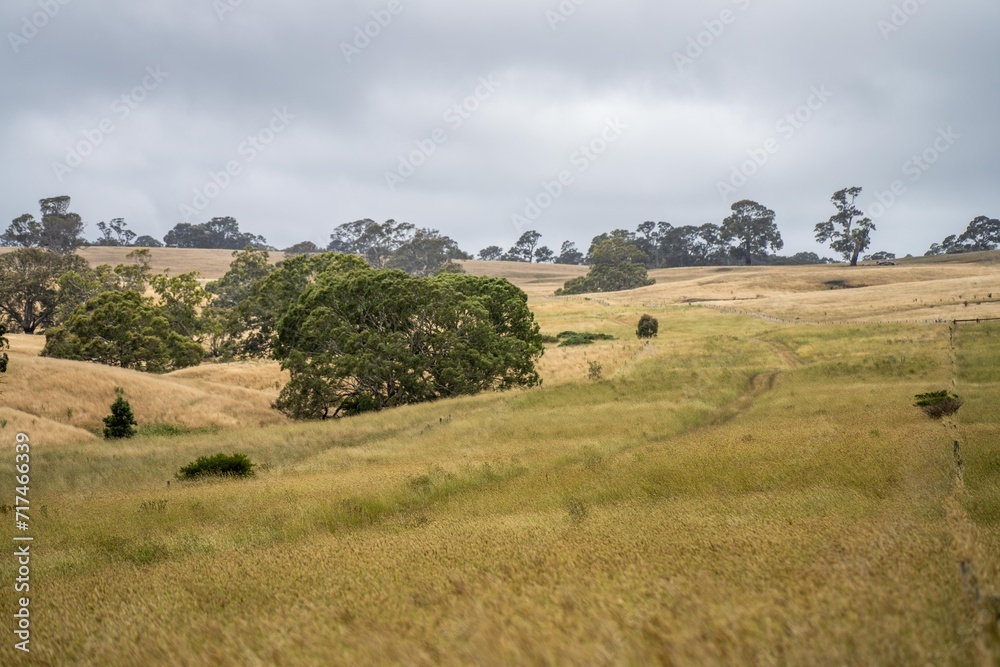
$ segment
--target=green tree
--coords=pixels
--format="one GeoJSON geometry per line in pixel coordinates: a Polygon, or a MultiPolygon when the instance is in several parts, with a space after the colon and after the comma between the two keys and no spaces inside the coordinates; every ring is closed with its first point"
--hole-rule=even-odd
{"type": "Polygon", "coordinates": [[[724,242],[729,243],[736,240],[743,253],[745,264],[751,266],[753,254],[766,254],[769,248],[775,251],[783,249],[783,241],[775,223],[775,212],[752,200],[742,200],[733,204],[731,208],[733,213],[724,220],[721,229],[721,237],[724,242]]]}
{"type": "Polygon", "coordinates": [[[83,237],[84,223],[79,215],[68,211],[71,199],[67,195],[52,198],[39,200],[42,216],[41,245],[59,254],[68,254],[86,242],[83,237]]]}
{"type": "Polygon", "coordinates": [[[70,253],[85,242],[82,236],[84,225],[79,215],[68,211],[71,199],[67,195],[40,200],[41,222],[36,221],[30,213],[17,217],[0,237],[2,245],[26,247],[45,247],[58,254],[66,254],[70,253]]]}
{"type": "Polygon", "coordinates": [[[646,314],[643,314],[638,322],[636,334],[639,339],[647,339],[655,337],[658,335],[658,320],[650,315],[646,314]]]}
{"type": "Polygon", "coordinates": [[[135,291],[103,292],[80,306],[61,326],[48,329],[42,356],[92,362],[149,372],[165,372],[199,364],[204,356],[203,348],[197,343],[173,331],[163,312],[135,291]]]}
{"type": "Polygon", "coordinates": [[[131,290],[140,293],[144,293],[150,280],[150,258],[148,249],[141,249],[130,252],[126,257],[131,263],[114,266],[100,265],[92,269],[85,267],[68,271],[58,278],[58,291],[60,303],[52,319],[53,324],[60,324],[79,306],[102,292],[131,290]]]}
{"type": "MultiPolygon", "coordinates": [[[[236,356],[246,358],[262,358],[270,356],[279,320],[321,272],[344,273],[369,270],[370,266],[362,259],[356,256],[329,252],[316,255],[302,255],[289,258],[279,263],[276,268],[263,277],[252,281],[241,294],[245,294],[227,313],[225,319],[225,331],[232,344],[236,356]]],[[[234,277],[231,281],[238,283],[242,280],[234,277]]],[[[243,271],[243,267],[237,267],[237,271],[243,271]]]]}
{"type": "Polygon", "coordinates": [[[131,406],[124,396],[124,390],[120,387],[115,387],[116,398],[110,408],[110,414],[103,418],[105,439],[122,439],[134,437],[137,424],[131,406]]]}
{"type": "Polygon", "coordinates": [[[556,253],[546,246],[540,246],[534,250],[534,261],[537,263],[549,263],[554,261],[556,253]]]}
{"type": "Polygon", "coordinates": [[[386,267],[400,269],[411,275],[425,277],[435,274],[446,263],[456,260],[463,260],[472,259],[469,255],[461,250],[456,242],[449,237],[441,235],[437,230],[427,229],[418,229],[410,240],[402,244],[386,262],[386,267]]]}
{"type": "Polygon", "coordinates": [[[0,237],[0,244],[5,246],[28,247],[39,247],[42,243],[42,228],[40,223],[30,214],[24,214],[13,220],[11,224],[0,237]]]}
{"type": "Polygon", "coordinates": [[[648,271],[645,264],[646,257],[633,243],[619,236],[608,236],[594,245],[591,254],[591,268],[587,275],[572,279],[566,282],[563,288],[557,291],[556,295],[566,295],[599,292],[622,291],[650,285],[656,282],[648,278],[648,271]]]}
{"type": "Polygon", "coordinates": [[[331,235],[331,241],[326,250],[333,252],[360,255],[374,268],[384,268],[387,262],[399,248],[413,237],[415,230],[414,224],[406,223],[399,223],[391,219],[383,223],[377,223],[369,218],[339,225],[331,235]]]}
{"type": "Polygon", "coordinates": [[[583,263],[584,256],[576,247],[575,243],[567,240],[562,243],[559,254],[554,261],[556,264],[571,265],[578,265],[583,263]]]}
{"type": "Polygon", "coordinates": [[[102,222],[97,223],[97,227],[101,234],[94,245],[103,246],[131,246],[133,241],[136,237],[136,233],[130,230],[125,223],[123,218],[114,218],[110,223],[102,222]]]}
{"type": "Polygon", "coordinates": [[[209,292],[201,286],[199,278],[200,274],[196,272],[190,272],[171,277],[167,273],[151,276],[150,283],[159,300],[159,310],[168,321],[173,331],[190,339],[198,340],[205,333],[200,315],[203,308],[211,298],[209,292]]]}
{"type": "Polygon", "coordinates": [[[281,320],[274,354],[292,376],[274,406],[294,418],[323,418],[343,416],[451,396],[537,384],[540,380],[533,364],[544,348],[524,293],[504,280],[448,273],[431,278],[416,278],[395,270],[322,273],[281,320]]]}
{"type": "Polygon", "coordinates": [[[238,222],[233,217],[216,217],[207,222],[199,224],[179,223],[165,235],[164,242],[167,247],[221,249],[239,250],[247,246],[263,249],[268,249],[266,239],[262,236],[241,232],[238,222]]]}
{"type": "Polygon", "coordinates": [[[302,254],[310,254],[323,252],[324,250],[311,241],[304,241],[284,249],[283,251],[286,256],[290,256],[302,254]]]}
{"type": "Polygon", "coordinates": [[[150,248],[156,248],[163,247],[163,243],[154,237],[147,235],[142,235],[133,240],[133,247],[150,248]]]}
{"type": "Polygon", "coordinates": [[[862,187],[852,187],[835,192],[831,200],[838,212],[828,220],[815,226],[815,239],[821,243],[829,243],[830,247],[850,261],[850,266],[856,266],[860,255],[868,248],[871,242],[871,234],[875,229],[874,223],[857,207],[855,202],[862,191],[862,187]]]}
{"type": "Polygon", "coordinates": [[[498,261],[502,259],[504,252],[500,246],[490,245],[480,251],[478,255],[480,260],[485,261],[498,261]]]}
{"type": "Polygon", "coordinates": [[[59,291],[58,284],[60,277],[70,271],[85,272],[90,270],[85,260],[74,255],[63,256],[40,248],[20,248],[14,251],[0,255],[0,314],[24,333],[31,334],[52,324],[57,308],[70,296],[59,291]]]}
{"type": "Polygon", "coordinates": [[[538,232],[534,230],[530,230],[523,233],[519,238],[513,247],[509,249],[502,259],[506,261],[528,262],[531,263],[534,257],[535,249],[542,235],[538,232]]]}

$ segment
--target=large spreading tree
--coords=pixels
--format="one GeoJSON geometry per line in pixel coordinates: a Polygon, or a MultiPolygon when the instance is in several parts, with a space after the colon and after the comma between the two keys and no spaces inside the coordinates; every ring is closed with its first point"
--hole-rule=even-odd
{"type": "Polygon", "coordinates": [[[192,340],[173,331],[170,322],[161,309],[139,294],[131,291],[103,292],[77,308],[64,324],[46,331],[46,343],[41,355],[58,358],[92,362],[149,372],[165,372],[199,364],[204,356],[203,348],[192,340]]]}
{"type": "Polygon", "coordinates": [[[0,244],[8,246],[31,247],[44,247],[59,254],[70,253],[85,242],[82,234],[85,226],[80,216],[68,211],[71,199],[68,195],[39,200],[41,223],[30,214],[25,214],[13,220],[10,226],[0,237],[0,244]]]}
{"type": "Polygon", "coordinates": [[[281,319],[274,354],[291,376],[274,406],[291,417],[306,419],[326,419],[447,397],[533,385],[540,382],[533,363],[543,352],[540,334],[523,292],[505,280],[448,273],[429,278],[417,278],[400,271],[363,269],[346,272],[323,272],[281,319]]]}
{"type": "Polygon", "coordinates": [[[727,243],[736,242],[742,253],[746,265],[751,265],[753,254],[766,254],[768,249],[775,251],[783,249],[783,241],[775,223],[775,212],[752,200],[742,200],[731,205],[732,214],[724,219],[721,229],[721,239],[727,243]]]}
{"type": "Polygon", "coordinates": [[[60,278],[69,272],[86,273],[90,270],[85,260],[74,255],[62,255],[44,249],[27,247],[0,255],[0,315],[23,333],[32,334],[51,325],[60,306],[73,296],[69,292],[58,289],[60,278]]]}
{"type": "Polygon", "coordinates": [[[875,229],[875,224],[857,207],[856,202],[862,191],[862,187],[851,187],[836,192],[831,199],[838,212],[827,221],[815,225],[815,239],[821,243],[829,243],[830,247],[851,262],[851,266],[856,266],[860,256],[871,244],[871,234],[875,229]]]}

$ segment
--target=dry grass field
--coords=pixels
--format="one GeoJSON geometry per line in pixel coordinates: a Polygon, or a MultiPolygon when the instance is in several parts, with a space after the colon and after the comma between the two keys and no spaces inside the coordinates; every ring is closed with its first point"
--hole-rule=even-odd
{"type": "MultiPolygon", "coordinates": [[[[157,376],[37,357],[41,339],[13,335],[10,376],[0,397],[1,436],[11,463],[16,430],[32,436],[32,665],[321,665],[340,664],[991,665],[1000,660],[1000,322],[951,325],[934,321],[1000,315],[1000,264],[982,258],[972,263],[917,262],[891,267],[729,267],[654,271],[658,284],[632,292],[557,298],[551,292],[582,268],[467,262],[472,273],[506,276],[526,290],[544,334],[573,330],[613,334],[617,339],[580,347],[546,347],[540,388],[444,401],[324,423],[289,423],[268,407],[283,379],[273,363],[213,365],[157,376]],[[259,466],[249,481],[169,482],[181,464],[218,451],[247,453],[259,466]],[[124,387],[140,422],[170,426],[121,444],[94,436],[118,385],[124,387]],[[934,422],[912,406],[914,394],[946,388],[967,399],[956,417],[934,422]],[[635,321],[646,311],[660,319],[660,336],[647,344],[634,338],[635,321]],[[589,361],[603,364],[602,379],[587,379],[589,361]]],[[[207,277],[220,276],[226,262],[212,255],[201,266],[197,251],[153,251],[176,271],[198,269],[207,277]]],[[[0,664],[25,664],[7,638],[0,646],[0,664]]],[[[13,516],[6,504],[0,537],[11,545],[13,516]]],[[[14,581],[14,559],[0,559],[0,581],[14,581]]]]}

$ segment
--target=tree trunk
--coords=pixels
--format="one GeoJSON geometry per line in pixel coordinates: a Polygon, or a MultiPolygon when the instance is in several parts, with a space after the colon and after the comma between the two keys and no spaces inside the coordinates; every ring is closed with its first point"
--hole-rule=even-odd
{"type": "Polygon", "coordinates": [[[856,245],[853,253],[851,259],[850,266],[857,266],[859,256],[861,251],[860,247],[856,245]]]}
{"type": "Polygon", "coordinates": [[[752,258],[751,249],[749,240],[746,245],[745,265],[749,266],[752,265],[752,258]]]}

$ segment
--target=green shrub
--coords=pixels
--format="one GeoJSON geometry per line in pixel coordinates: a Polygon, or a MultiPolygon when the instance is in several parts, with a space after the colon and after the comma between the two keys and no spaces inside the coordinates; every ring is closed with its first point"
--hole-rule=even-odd
{"type": "Polygon", "coordinates": [[[596,340],[615,340],[614,336],[607,334],[584,332],[565,331],[558,334],[556,338],[560,341],[560,346],[566,346],[587,345],[591,344],[596,340]]]}
{"type": "Polygon", "coordinates": [[[643,314],[638,323],[636,333],[637,337],[641,339],[647,339],[656,337],[658,334],[658,320],[655,318],[647,314],[643,314]]]}
{"type": "Polygon", "coordinates": [[[958,396],[950,393],[946,390],[916,395],[917,402],[914,405],[921,408],[930,418],[937,419],[954,414],[960,409],[963,404],[963,400],[958,396]]]}
{"type": "Polygon", "coordinates": [[[137,423],[134,418],[133,412],[129,403],[124,397],[124,390],[120,387],[115,387],[116,398],[111,407],[111,414],[103,418],[105,439],[119,439],[130,438],[134,436],[137,423]]]}
{"type": "Polygon", "coordinates": [[[200,457],[195,461],[179,469],[178,477],[182,479],[192,479],[205,476],[234,477],[248,477],[254,475],[254,465],[246,455],[238,453],[230,455],[220,453],[206,457],[200,457]]]}

